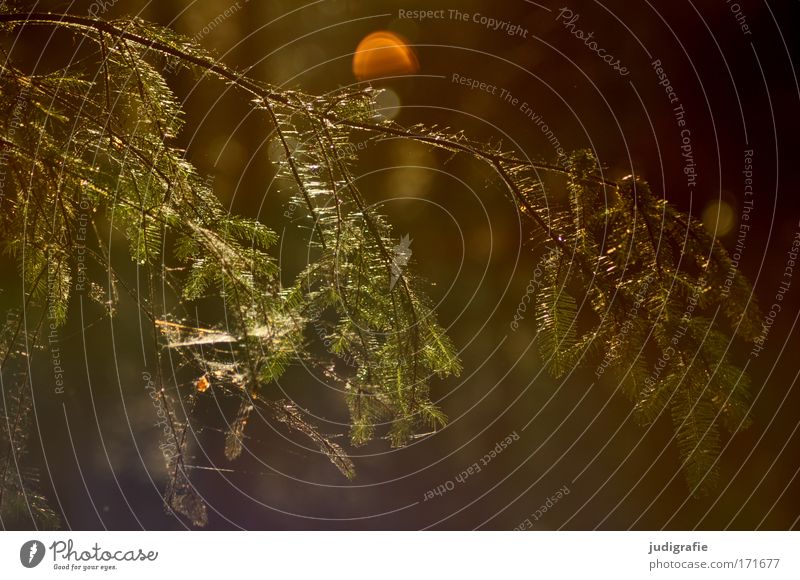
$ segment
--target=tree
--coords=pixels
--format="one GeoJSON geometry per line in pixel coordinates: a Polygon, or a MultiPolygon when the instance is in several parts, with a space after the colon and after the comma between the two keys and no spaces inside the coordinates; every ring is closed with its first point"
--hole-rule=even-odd
{"type": "MultiPolygon", "coordinates": [[[[688,485],[699,495],[714,485],[722,426],[732,432],[748,424],[748,376],[730,360],[732,335],[753,341],[761,327],[750,285],[734,268],[724,249],[694,219],[677,211],[634,175],[617,183],[607,180],[591,152],[579,151],[551,163],[537,162],[470,140],[461,133],[421,126],[407,128],[375,115],[376,90],[368,87],[316,96],[261,84],[218,62],[204,50],[171,31],[136,19],[112,22],[68,15],[6,12],[0,13],[0,24],[7,35],[34,26],[57,27],[94,46],[88,57],[54,74],[30,74],[3,52],[0,87],[3,99],[0,165],[5,169],[2,194],[3,248],[19,262],[25,315],[8,322],[2,355],[4,425],[0,461],[0,517],[11,522],[11,510],[31,504],[24,470],[19,467],[27,432],[22,420],[31,404],[30,356],[45,345],[46,330],[65,324],[74,295],[85,295],[113,317],[117,292],[127,293],[149,321],[157,355],[152,367],[152,395],[164,410],[165,458],[171,475],[166,496],[167,506],[203,526],[207,510],[188,479],[184,456],[193,403],[210,385],[239,399],[239,411],[226,434],[225,455],[232,460],[240,455],[247,422],[254,410],[313,441],[348,479],[356,470],[343,448],[319,432],[290,401],[276,398],[270,387],[290,365],[303,362],[341,388],[351,416],[350,442],[359,446],[382,432],[393,446],[403,446],[416,434],[444,427],[447,418],[429,397],[430,380],[459,374],[461,366],[452,342],[435,319],[425,286],[408,261],[408,243],[395,236],[386,218],[370,208],[351,175],[357,140],[389,137],[413,140],[490,165],[528,221],[542,257],[542,276],[534,300],[540,358],[556,378],[582,365],[613,377],[631,399],[642,422],[650,423],[666,412],[672,419],[688,485]],[[232,84],[248,99],[284,155],[277,171],[293,190],[293,204],[305,210],[313,253],[309,266],[290,284],[283,283],[271,250],[278,235],[257,220],[230,214],[174,142],[182,127],[181,106],[161,73],[165,62],[191,68],[197,76],[232,84]],[[111,261],[102,242],[111,231],[124,236],[146,290],[138,292],[111,261]],[[194,371],[188,388],[172,389],[161,358],[178,356],[194,371]],[[211,300],[225,307],[226,322],[189,316],[211,300]],[[552,187],[566,190],[568,203],[555,204],[541,174],[556,175],[552,187]],[[175,405],[173,390],[190,404],[175,405]]],[[[52,524],[52,513],[38,500],[36,526],[52,524]]]]}

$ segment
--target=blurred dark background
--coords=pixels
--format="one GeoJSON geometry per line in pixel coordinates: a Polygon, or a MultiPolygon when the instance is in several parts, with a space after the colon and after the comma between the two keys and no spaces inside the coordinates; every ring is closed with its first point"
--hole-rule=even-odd
{"type": "MultiPolygon", "coordinates": [[[[301,529],[514,529],[566,485],[569,491],[533,523],[536,529],[787,529],[799,526],[800,459],[797,315],[800,278],[794,281],[761,355],[748,363],[754,386],[753,427],[724,441],[719,490],[709,498],[689,498],[668,419],[644,430],[631,419],[631,406],[610,381],[595,384],[590,369],[555,382],[544,372],[532,344],[534,327],[529,315],[515,333],[508,328],[537,261],[529,232],[486,167],[414,144],[388,140],[363,147],[358,181],[373,202],[392,218],[396,233],[412,237],[413,265],[431,281],[439,317],[460,350],[466,367],[461,379],[435,383],[432,392],[452,421],[441,433],[393,451],[383,439],[353,450],[359,477],[347,483],[324,457],[263,422],[251,422],[245,456],[231,464],[222,458],[221,416],[214,402],[201,410],[204,426],[193,449],[195,465],[230,471],[194,470],[193,479],[211,507],[210,528],[301,529]],[[424,494],[468,468],[513,431],[520,437],[480,471],[441,496],[424,502],[424,494]]],[[[636,172],[672,203],[706,223],[729,249],[735,245],[744,198],[744,150],[753,150],[754,208],[739,268],[753,281],[761,304],[770,309],[800,220],[798,194],[798,83],[794,68],[797,2],[739,2],[750,35],[745,33],[728,3],[710,0],[663,3],[571,0],[568,8],[581,17],[576,23],[631,71],[622,78],[555,20],[562,3],[463,1],[457,3],[323,0],[316,2],[221,0],[138,2],[123,0],[108,3],[104,18],[136,15],[169,26],[215,50],[222,60],[259,80],[319,94],[356,83],[351,68],[353,52],[363,36],[380,29],[402,33],[418,54],[419,73],[380,81],[389,114],[402,124],[427,123],[460,130],[475,139],[522,151],[532,159],[556,161],[553,143],[519,108],[524,101],[545,120],[564,149],[593,148],[612,180],[636,172]],[[686,188],[678,129],[668,99],[650,64],[659,58],[687,114],[699,176],[692,196],[686,188]],[[452,82],[453,73],[490,84],[520,99],[516,106],[493,95],[452,82]],[[519,26],[526,34],[509,35],[473,21],[474,13],[519,26]],[[446,18],[419,20],[398,17],[400,10],[445,10],[446,18]],[[467,22],[447,17],[454,7],[470,16],[467,22]]],[[[69,355],[66,396],[53,397],[46,356],[34,379],[42,451],[34,445],[34,458],[42,462],[42,486],[74,529],[180,529],[186,524],[163,511],[160,495],[165,481],[154,411],[141,377],[144,367],[137,315],[122,302],[115,323],[76,322],[61,335],[69,355]]],[[[281,258],[288,281],[305,259],[305,225],[282,217],[289,197],[275,185],[267,119],[252,114],[247,97],[212,79],[198,83],[188,72],[167,73],[166,77],[186,106],[186,152],[233,211],[257,216],[284,236],[281,258]]],[[[340,398],[297,367],[279,385],[330,434],[345,434],[346,411],[340,398]]],[[[86,15],[91,2],[48,2],[39,7],[86,15]]],[[[19,49],[35,54],[49,37],[41,31],[22,38],[19,49]]],[[[736,344],[742,363],[750,357],[750,347],[736,344]]]]}

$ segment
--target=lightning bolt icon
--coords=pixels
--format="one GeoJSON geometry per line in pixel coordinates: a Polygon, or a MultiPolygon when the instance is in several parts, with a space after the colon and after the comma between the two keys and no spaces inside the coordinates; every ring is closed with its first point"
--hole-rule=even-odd
{"type": "Polygon", "coordinates": [[[36,555],[38,551],[38,545],[35,543],[33,543],[30,548],[29,558],[29,562],[27,563],[31,563],[36,555]]]}

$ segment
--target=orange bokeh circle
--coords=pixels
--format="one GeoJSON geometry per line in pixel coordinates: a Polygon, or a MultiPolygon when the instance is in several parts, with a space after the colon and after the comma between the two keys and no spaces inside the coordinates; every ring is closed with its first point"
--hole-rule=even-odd
{"type": "Polygon", "coordinates": [[[370,80],[387,76],[403,75],[416,73],[419,69],[419,63],[413,50],[402,37],[395,33],[387,31],[378,31],[368,35],[361,41],[356,49],[353,59],[353,72],[356,78],[360,81],[370,80]]]}

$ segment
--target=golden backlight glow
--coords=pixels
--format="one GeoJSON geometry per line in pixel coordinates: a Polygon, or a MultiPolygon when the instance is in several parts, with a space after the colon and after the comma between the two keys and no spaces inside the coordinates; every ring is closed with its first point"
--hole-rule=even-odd
{"type": "Polygon", "coordinates": [[[400,35],[387,31],[377,31],[366,36],[359,44],[355,52],[353,60],[353,72],[356,78],[360,81],[370,80],[382,77],[417,73],[419,69],[419,63],[413,50],[400,35]]]}
{"type": "Polygon", "coordinates": [[[725,201],[714,201],[707,205],[702,214],[702,221],[707,230],[718,237],[722,237],[730,233],[736,224],[736,217],[734,209],[730,204],[725,201]]]}

